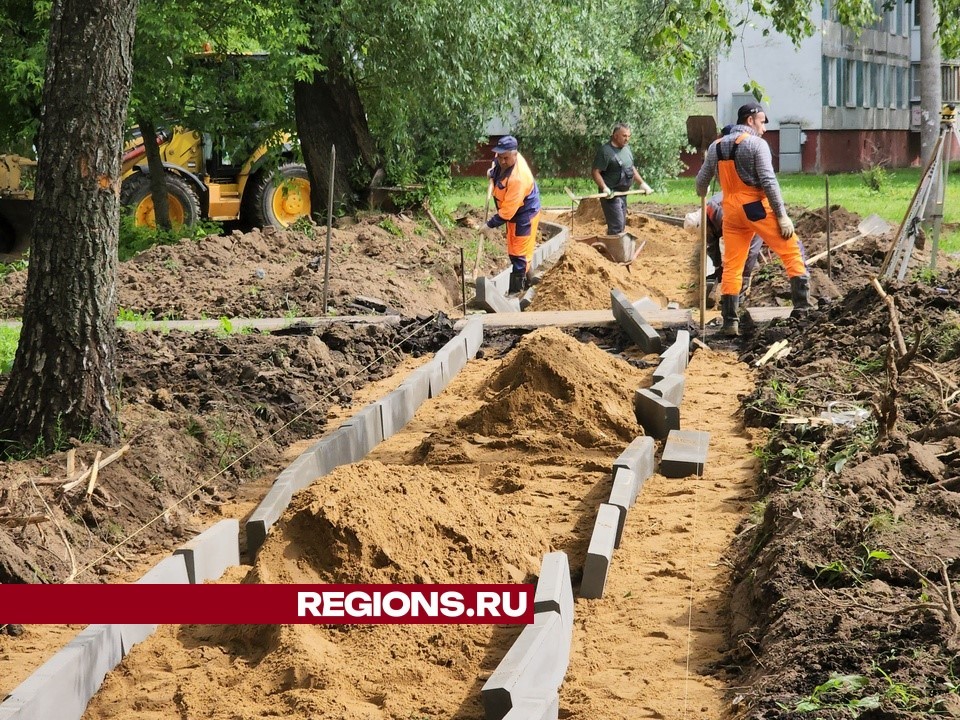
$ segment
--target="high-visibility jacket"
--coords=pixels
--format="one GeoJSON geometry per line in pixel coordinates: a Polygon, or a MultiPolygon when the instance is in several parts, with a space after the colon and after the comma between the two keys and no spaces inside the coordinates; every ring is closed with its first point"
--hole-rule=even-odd
{"type": "Polygon", "coordinates": [[[508,255],[532,257],[540,211],[540,196],[537,184],[526,160],[518,152],[515,165],[505,172],[498,164],[492,168],[493,196],[498,211],[488,222],[489,227],[498,227],[507,223],[508,255]]]}

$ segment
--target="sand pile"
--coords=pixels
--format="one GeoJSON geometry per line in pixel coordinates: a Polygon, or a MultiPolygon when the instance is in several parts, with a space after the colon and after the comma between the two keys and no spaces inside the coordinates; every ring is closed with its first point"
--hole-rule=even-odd
{"type": "Polygon", "coordinates": [[[592,238],[607,233],[601,212],[599,219],[593,218],[582,202],[575,217],[572,241],[568,244],[564,254],[547,272],[530,308],[535,311],[609,309],[611,288],[618,288],[633,300],[646,296],[664,307],[671,301],[676,301],[686,308],[695,305],[695,284],[697,268],[696,239],[682,229],[636,213],[629,214],[626,229],[643,248],[629,267],[611,261],[586,243],[577,242],[577,238],[592,238]]]}
{"type": "Polygon", "coordinates": [[[583,344],[555,328],[546,328],[527,335],[507,357],[482,390],[485,401],[482,407],[461,419],[456,426],[461,430],[489,437],[508,439],[510,444],[536,443],[569,448],[573,445],[589,448],[600,448],[631,441],[640,432],[632,407],[632,394],[648,374],[608,354],[591,344],[583,344]],[[543,428],[550,428],[552,432],[545,434],[543,428]]]}
{"type": "Polygon", "coordinates": [[[341,468],[322,478],[296,497],[280,532],[270,536],[258,555],[252,577],[265,583],[350,583],[519,582],[536,572],[546,546],[541,537],[525,529],[514,514],[509,519],[504,509],[490,502],[490,494],[470,478],[417,466],[390,466],[375,462],[365,462],[341,468]]]}

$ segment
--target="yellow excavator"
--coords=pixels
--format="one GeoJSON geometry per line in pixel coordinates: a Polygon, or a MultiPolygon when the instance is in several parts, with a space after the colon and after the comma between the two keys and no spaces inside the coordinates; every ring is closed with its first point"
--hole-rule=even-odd
{"type": "MultiPolygon", "coordinates": [[[[280,156],[287,161],[280,165],[263,145],[245,158],[230,157],[222,140],[196,130],[175,127],[158,130],[156,138],[166,176],[170,219],[174,226],[191,225],[202,219],[216,221],[240,221],[248,226],[285,228],[310,214],[310,187],[306,166],[291,161],[290,139],[285,137],[280,156]]],[[[28,247],[36,162],[20,155],[0,155],[0,254],[21,255],[28,247]]],[[[139,129],[135,128],[123,150],[122,165],[121,204],[137,225],[155,227],[154,211],[144,141],[139,129]]]]}

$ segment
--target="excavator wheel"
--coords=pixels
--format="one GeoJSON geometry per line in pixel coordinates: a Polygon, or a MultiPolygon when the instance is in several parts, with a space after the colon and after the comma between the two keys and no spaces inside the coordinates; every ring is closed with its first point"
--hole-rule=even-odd
{"type": "MultiPolygon", "coordinates": [[[[150,179],[148,175],[138,172],[128,177],[123,183],[121,189],[121,204],[132,217],[137,226],[156,227],[153,198],[150,188],[150,179]]],[[[191,187],[181,178],[173,174],[167,174],[168,202],[170,220],[173,227],[190,226],[198,222],[200,215],[199,200],[191,187]]]]}
{"type": "Polygon", "coordinates": [[[311,211],[309,178],[305,165],[290,163],[271,171],[261,171],[252,180],[253,186],[249,188],[245,194],[245,218],[252,226],[283,228],[288,227],[301,218],[309,217],[311,211]]]}

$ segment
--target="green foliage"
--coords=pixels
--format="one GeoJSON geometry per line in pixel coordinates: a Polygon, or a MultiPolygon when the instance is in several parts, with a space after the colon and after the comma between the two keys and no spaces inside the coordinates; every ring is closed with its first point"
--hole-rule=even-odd
{"type": "Polygon", "coordinates": [[[814,477],[817,470],[819,455],[817,446],[813,443],[798,443],[783,447],[780,452],[780,467],[785,476],[793,482],[793,489],[798,490],[806,486],[814,477]]]}
{"type": "Polygon", "coordinates": [[[801,388],[796,388],[788,385],[776,379],[770,380],[770,387],[774,396],[774,401],[778,409],[783,410],[795,408],[803,397],[805,391],[801,388]]]}
{"type": "Polygon", "coordinates": [[[888,172],[881,164],[876,164],[868,167],[860,172],[861,179],[866,187],[872,192],[880,193],[885,188],[888,182],[888,172]]]}
{"type": "Polygon", "coordinates": [[[949,309],[943,316],[943,321],[930,332],[926,334],[922,347],[925,354],[935,357],[938,362],[948,362],[960,356],[960,313],[949,309]]]}
{"type": "Polygon", "coordinates": [[[20,329],[12,327],[0,326],[0,375],[7,374],[11,371],[19,341],[20,329]]]}
{"type": "Polygon", "coordinates": [[[0,263],[0,279],[11,273],[26,270],[29,266],[29,261],[26,256],[25,258],[8,263],[0,263]]]}
{"type": "Polygon", "coordinates": [[[881,667],[879,663],[874,663],[872,669],[882,677],[886,685],[882,694],[883,699],[890,701],[899,708],[906,710],[919,710],[924,706],[924,693],[905,683],[897,681],[881,667]]]}
{"type": "Polygon", "coordinates": [[[872,530],[878,532],[883,532],[892,529],[897,523],[896,519],[890,512],[881,512],[870,518],[865,527],[866,530],[872,530]]]}
{"type": "Polygon", "coordinates": [[[190,227],[182,227],[167,231],[162,229],[136,225],[133,218],[128,215],[121,215],[118,251],[119,260],[124,261],[147,249],[157,245],[174,245],[185,239],[192,239],[198,241],[210,235],[222,233],[222,224],[217,222],[205,221],[200,222],[190,227]]]}
{"type": "Polygon", "coordinates": [[[142,331],[146,329],[146,323],[153,321],[153,315],[149,312],[142,314],[122,307],[118,307],[117,314],[117,321],[122,322],[133,323],[136,331],[142,331]]]}
{"type": "Polygon", "coordinates": [[[382,219],[378,224],[379,227],[385,230],[392,235],[396,237],[404,237],[405,235],[404,231],[396,223],[391,217],[387,216],[382,219]]]}
{"type": "Polygon", "coordinates": [[[867,451],[877,438],[878,424],[876,418],[871,418],[860,423],[838,441],[832,449],[827,460],[827,465],[834,473],[839,473],[848,462],[862,452],[867,451]]]}
{"type": "Polygon", "coordinates": [[[832,673],[828,680],[814,688],[810,695],[802,699],[792,708],[779,703],[781,709],[798,713],[816,712],[821,710],[838,709],[849,711],[853,717],[858,716],[862,711],[880,708],[880,698],[876,695],[869,695],[861,697],[855,696],[868,685],[868,679],[861,675],[843,675],[832,673]]]}
{"type": "Polygon", "coordinates": [[[913,282],[920,283],[932,286],[936,285],[938,278],[937,272],[928,266],[920,267],[913,273],[912,278],[913,282]]]}
{"type": "Polygon", "coordinates": [[[861,585],[873,576],[873,571],[877,563],[891,559],[892,555],[887,551],[879,549],[872,549],[865,544],[861,544],[856,560],[856,565],[846,565],[841,559],[817,566],[817,572],[816,579],[825,586],[832,586],[852,582],[857,585],[861,585]]]}

